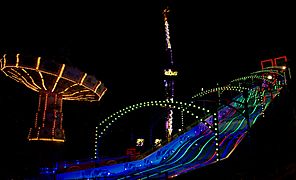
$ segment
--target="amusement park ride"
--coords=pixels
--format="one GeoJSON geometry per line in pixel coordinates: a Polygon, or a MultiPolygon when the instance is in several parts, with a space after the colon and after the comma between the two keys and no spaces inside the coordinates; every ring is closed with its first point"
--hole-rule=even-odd
{"type": "MultiPolygon", "coordinates": [[[[291,78],[290,68],[286,65],[288,61],[286,55],[261,61],[261,70],[252,72],[248,75],[235,79],[224,85],[199,92],[192,96],[190,100],[174,100],[175,79],[179,73],[175,68],[170,39],[168,16],[170,11],[167,6],[163,12],[166,42],[166,47],[169,63],[163,72],[164,77],[165,99],[137,103],[118,110],[99,122],[95,129],[95,138],[93,159],[87,161],[61,162],[53,169],[43,169],[42,173],[52,176],[56,179],[136,179],[163,178],[173,178],[181,174],[227,159],[241,142],[247,136],[250,129],[264,113],[273,99],[277,97],[291,78]],[[134,156],[136,152],[119,158],[100,159],[98,155],[99,142],[108,131],[108,129],[122,117],[131,112],[147,107],[160,107],[166,112],[166,121],[165,128],[167,141],[148,152],[134,156]],[[173,111],[177,111],[192,121],[183,128],[183,122],[181,131],[173,134],[173,111]],[[214,94],[214,99],[208,101],[214,104],[210,107],[204,107],[200,102],[204,101],[204,97],[214,94]]],[[[8,77],[38,93],[39,99],[34,126],[29,130],[28,141],[46,141],[65,142],[65,135],[63,127],[63,115],[62,110],[63,100],[86,101],[100,101],[107,89],[102,82],[84,72],[65,64],[58,64],[51,60],[34,57],[30,58],[24,57],[20,54],[13,55],[4,55],[0,62],[0,70],[8,77]]],[[[184,117],[175,119],[180,120],[184,117]]]]}
{"type": "MultiPolygon", "coordinates": [[[[95,139],[99,140],[116,121],[127,114],[142,108],[157,107],[165,109],[172,108],[177,111],[181,111],[186,114],[186,118],[194,120],[192,124],[187,124],[183,131],[174,135],[165,143],[149,152],[134,156],[133,151],[129,156],[100,159],[95,155],[93,159],[87,161],[61,162],[54,168],[41,168],[41,175],[53,177],[57,179],[120,179],[173,178],[181,174],[227,159],[246,136],[251,128],[264,113],[270,104],[287,84],[291,78],[290,69],[287,65],[287,56],[282,56],[261,61],[262,69],[231,81],[227,85],[202,91],[192,96],[190,101],[171,100],[167,99],[155,101],[142,102],[128,106],[116,112],[99,122],[99,126],[96,127],[96,135],[95,139]],[[218,101],[211,107],[204,107],[198,104],[200,99],[213,94],[224,94],[228,92],[236,92],[226,101],[218,101]]],[[[60,65],[46,60],[42,62],[40,57],[35,60],[23,60],[18,53],[15,58],[8,57],[4,55],[0,62],[1,71],[7,76],[33,90],[39,93],[39,103],[34,126],[30,131],[28,141],[50,141],[63,142],[65,137],[56,132],[62,131],[62,100],[99,101],[104,94],[106,89],[101,82],[90,76],[64,64],[60,65]]]]}
{"type": "Polygon", "coordinates": [[[65,134],[63,126],[63,111],[62,113],[63,100],[82,101],[100,101],[107,89],[102,82],[98,80],[93,76],[91,76],[86,73],[82,72],[78,69],[64,64],[60,64],[48,59],[43,59],[40,57],[34,57],[22,56],[21,54],[17,54],[14,56],[5,54],[0,62],[0,69],[6,76],[34,91],[39,95],[38,107],[33,127],[29,129],[28,138],[29,141],[46,141],[65,142],[65,134]]]}
{"type": "MultiPolygon", "coordinates": [[[[194,120],[192,124],[186,123],[184,131],[174,134],[171,139],[163,143],[158,147],[147,152],[136,156],[124,156],[117,158],[98,158],[96,153],[93,159],[87,161],[65,162],[61,162],[53,174],[58,179],[135,179],[164,178],[173,178],[196,169],[209,165],[214,164],[227,159],[242,141],[249,136],[249,132],[260,118],[265,116],[265,112],[269,106],[280,94],[287,85],[288,81],[291,77],[287,65],[287,60],[286,56],[283,56],[261,61],[262,69],[231,81],[226,85],[202,91],[192,96],[191,101],[165,100],[142,102],[124,107],[101,121],[96,129],[96,140],[101,139],[110,127],[122,117],[130,113],[144,108],[155,107],[163,108],[165,111],[169,108],[173,108],[177,111],[182,111],[186,116],[186,120],[194,120]],[[210,100],[213,104],[209,107],[202,106],[199,100],[204,100],[204,98],[219,94],[221,99],[214,100],[210,100]]],[[[96,141],[95,146],[97,152],[98,145],[96,141]]]]}

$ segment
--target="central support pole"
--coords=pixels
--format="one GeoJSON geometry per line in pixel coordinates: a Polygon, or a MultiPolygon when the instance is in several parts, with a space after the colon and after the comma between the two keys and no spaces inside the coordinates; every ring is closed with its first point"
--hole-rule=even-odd
{"type": "MultiPolygon", "coordinates": [[[[248,100],[248,90],[245,89],[243,92],[244,101],[243,106],[244,104],[244,115],[246,119],[247,123],[248,131],[249,131],[250,131],[251,127],[249,116],[248,100]]],[[[249,132],[247,132],[249,133],[251,132],[249,132]]]]}
{"type": "MultiPolygon", "coordinates": [[[[219,109],[221,105],[221,93],[219,89],[217,92],[218,93],[217,99],[218,97],[217,103],[215,105],[215,109],[216,111],[213,115],[213,126],[214,130],[215,144],[216,160],[216,161],[220,161],[221,157],[220,152],[220,139],[219,122],[219,109]]],[[[218,82],[217,85],[218,87],[218,82]]]]}
{"type": "Polygon", "coordinates": [[[64,142],[65,138],[64,131],[62,124],[63,117],[62,108],[62,102],[63,100],[61,95],[48,91],[41,91],[39,94],[39,98],[38,107],[34,124],[32,128],[30,128],[28,138],[29,141],[37,140],[38,141],[51,141],[64,142]]]}

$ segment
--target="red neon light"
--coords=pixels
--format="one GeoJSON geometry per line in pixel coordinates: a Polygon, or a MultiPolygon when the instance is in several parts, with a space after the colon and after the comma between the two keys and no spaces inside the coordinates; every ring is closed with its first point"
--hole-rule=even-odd
{"type": "Polygon", "coordinates": [[[277,61],[283,59],[284,59],[284,62],[287,62],[287,57],[285,56],[279,56],[281,57],[274,58],[274,65],[277,66],[277,61]]]}
{"type": "Polygon", "coordinates": [[[264,62],[266,65],[266,62],[270,62],[272,67],[273,65],[273,59],[268,59],[266,60],[262,60],[261,63],[261,68],[264,69],[264,62]]]}

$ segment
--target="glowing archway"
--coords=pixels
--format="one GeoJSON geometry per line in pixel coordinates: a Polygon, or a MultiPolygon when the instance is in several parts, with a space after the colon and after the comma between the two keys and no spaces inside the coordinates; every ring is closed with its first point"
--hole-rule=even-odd
{"type": "Polygon", "coordinates": [[[268,83],[272,83],[273,82],[266,77],[268,76],[264,77],[266,76],[261,76],[254,74],[252,75],[244,76],[233,80],[229,82],[231,83],[230,84],[232,83],[244,81],[251,79],[252,80],[256,79],[259,80],[264,80],[268,82],[268,83]]]}
{"type": "Polygon", "coordinates": [[[112,114],[99,123],[99,125],[100,126],[96,126],[95,135],[95,159],[97,156],[97,151],[98,142],[112,125],[114,123],[121,117],[126,115],[137,110],[150,107],[155,107],[168,108],[166,107],[177,109],[184,112],[197,119],[199,120],[196,122],[203,122],[208,128],[213,130],[213,127],[205,121],[204,120],[206,119],[201,118],[198,116],[196,111],[202,112],[204,113],[205,112],[211,114],[210,110],[203,108],[205,107],[198,106],[195,104],[186,102],[178,101],[159,100],[157,101],[151,101],[143,102],[128,106],[112,114]],[[99,133],[99,127],[103,127],[101,128],[100,129],[103,130],[99,133]]]}
{"type": "Polygon", "coordinates": [[[245,90],[249,90],[250,89],[245,87],[239,86],[220,86],[222,87],[218,87],[210,89],[203,91],[202,91],[198,93],[191,97],[193,98],[197,98],[202,97],[206,95],[220,91],[226,91],[224,90],[231,91],[236,91],[241,93],[245,90]]]}

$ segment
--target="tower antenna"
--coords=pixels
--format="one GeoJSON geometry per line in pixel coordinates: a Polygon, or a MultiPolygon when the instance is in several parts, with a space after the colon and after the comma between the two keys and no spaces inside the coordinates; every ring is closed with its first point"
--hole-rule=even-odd
{"type": "MultiPolygon", "coordinates": [[[[166,48],[167,56],[169,61],[168,65],[164,70],[164,77],[165,75],[164,82],[166,100],[169,101],[174,101],[174,97],[175,77],[176,77],[178,72],[174,69],[174,61],[172,53],[172,48],[170,40],[170,36],[169,27],[168,17],[170,10],[168,6],[163,10],[164,25],[165,35],[166,48]]],[[[171,138],[173,130],[173,108],[169,107],[168,109],[167,107],[166,125],[165,123],[166,129],[166,136],[168,143],[171,139],[171,138]]]]}

